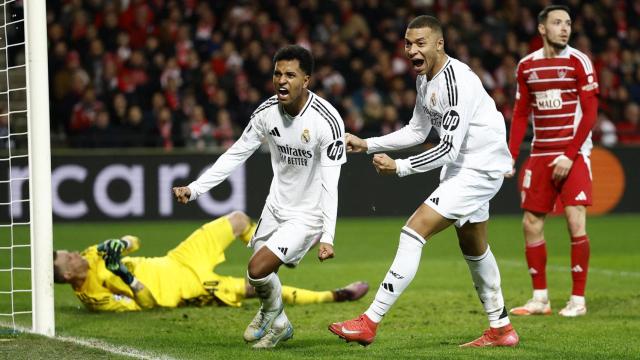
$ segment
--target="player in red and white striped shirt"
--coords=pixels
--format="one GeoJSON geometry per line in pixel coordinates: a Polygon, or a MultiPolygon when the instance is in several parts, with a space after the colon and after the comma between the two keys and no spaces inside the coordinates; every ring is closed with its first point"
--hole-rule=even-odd
{"type": "Polygon", "coordinates": [[[578,316],[586,314],[584,294],[589,260],[589,241],[586,231],[586,206],[591,205],[591,176],[589,155],[592,147],[591,130],[596,120],[598,84],[592,63],[585,54],[567,45],[571,32],[571,20],[568,7],[558,5],[551,5],[544,8],[538,16],[538,29],[543,39],[544,47],[523,58],[518,65],[516,101],[510,134],[509,147],[514,164],[531,115],[534,133],[530,157],[527,161],[520,177],[521,205],[524,210],[523,226],[526,244],[526,257],[533,284],[533,297],[523,306],[512,309],[511,313],[517,315],[550,314],[551,310],[548,296],[545,271],[547,255],[543,230],[546,214],[552,211],[558,195],[562,202],[571,238],[571,267],[573,283],[572,295],[566,307],[559,312],[563,316],[578,316]]]}

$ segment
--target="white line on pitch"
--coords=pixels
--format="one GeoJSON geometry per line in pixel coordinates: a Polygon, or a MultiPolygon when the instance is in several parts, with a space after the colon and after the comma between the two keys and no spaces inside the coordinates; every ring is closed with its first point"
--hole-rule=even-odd
{"type": "Polygon", "coordinates": [[[174,359],[165,355],[160,356],[143,351],[133,348],[122,346],[118,346],[94,339],[87,339],[71,337],[58,336],[54,339],[72,343],[87,347],[98,349],[107,352],[120,355],[127,356],[138,359],[153,359],[172,360],[174,359]]]}
{"type": "MultiPolygon", "coordinates": [[[[60,341],[100,350],[114,354],[131,357],[136,359],[153,360],[173,360],[175,359],[165,355],[159,356],[155,354],[124,346],[117,346],[100,340],[61,336],[57,336],[53,337],[47,337],[47,338],[60,341]]],[[[28,328],[16,325],[15,329],[24,333],[33,333],[28,328]]],[[[4,322],[0,322],[0,326],[4,326],[12,329],[12,324],[4,322]]]]}

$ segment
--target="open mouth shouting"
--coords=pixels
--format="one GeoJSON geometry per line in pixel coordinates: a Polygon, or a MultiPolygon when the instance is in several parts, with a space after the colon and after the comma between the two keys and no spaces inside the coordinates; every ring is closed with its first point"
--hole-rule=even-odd
{"type": "Polygon", "coordinates": [[[415,58],[417,59],[412,59],[411,62],[413,66],[414,71],[418,72],[419,73],[424,69],[425,61],[422,59],[415,58]]]}
{"type": "Polygon", "coordinates": [[[278,100],[284,101],[282,100],[288,100],[289,98],[289,91],[287,88],[283,87],[279,87],[277,91],[277,94],[278,100]]]}

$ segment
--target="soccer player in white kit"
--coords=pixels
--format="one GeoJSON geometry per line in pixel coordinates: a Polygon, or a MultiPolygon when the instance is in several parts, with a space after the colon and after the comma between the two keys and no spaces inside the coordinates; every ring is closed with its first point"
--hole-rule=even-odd
{"type": "Polygon", "coordinates": [[[511,171],[511,158],[507,146],[504,120],[478,78],[467,65],[445,54],[442,27],[436,18],[423,15],[411,20],[405,35],[405,51],[417,74],[417,99],[412,118],[407,126],[391,134],[364,140],[350,134],[346,135],[347,151],[373,153],[389,150],[397,150],[423,143],[432,128],[438,132],[440,139],[439,145],[418,155],[394,160],[385,154],[375,154],[372,162],[379,174],[404,176],[424,172],[442,167],[440,185],[417,209],[402,229],[396,256],[377,293],[373,302],[366,312],[356,319],[331,324],[328,329],[347,341],[356,341],[365,346],[374,341],[378,324],[410,283],[417,272],[423,246],[429,238],[455,223],[460,248],[470,270],[473,282],[488,318],[490,327],[478,339],[462,345],[466,347],[501,346],[516,346],[520,339],[510,323],[501,291],[499,270],[495,259],[487,243],[487,223],[489,216],[489,200],[500,190],[504,175],[511,171]]]}
{"type": "Polygon", "coordinates": [[[181,203],[192,201],[224,180],[260,146],[264,139],[268,143],[274,176],[256,232],[249,245],[255,250],[248,264],[248,278],[261,300],[261,307],[243,335],[246,342],[256,341],[253,348],[271,348],[293,336],[293,328],[284,311],[281,293],[281,285],[277,272],[282,263],[291,266],[297,265],[310,248],[319,240],[318,257],[321,261],[334,257],[333,245],[338,199],[337,189],[341,166],[346,160],[343,120],[334,107],[308,89],[313,66],[313,58],[309,51],[297,45],[290,45],[277,51],[274,57],[273,82],[276,94],[260,105],[254,112],[240,139],[217,160],[214,165],[188,186],[173,188],[174,194],[181,203]]]}

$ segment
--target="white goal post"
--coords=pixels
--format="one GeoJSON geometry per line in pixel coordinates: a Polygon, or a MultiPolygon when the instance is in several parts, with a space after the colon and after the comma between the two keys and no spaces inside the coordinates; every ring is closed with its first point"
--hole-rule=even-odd
{"type": "Polygon", "coordinates": [[[32,332],[48,336],[55,336],[53,284],[53,274],[52,213],[50,143],[48,67],[47,42],[46,0],[25,0],[25,15],[26,67],[29,164],[29,183],[31,223],[30,228],[31,241],[32,293],[32,332]]]}

